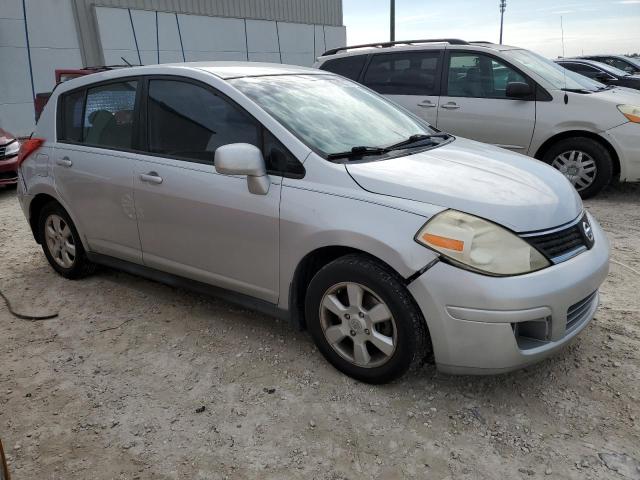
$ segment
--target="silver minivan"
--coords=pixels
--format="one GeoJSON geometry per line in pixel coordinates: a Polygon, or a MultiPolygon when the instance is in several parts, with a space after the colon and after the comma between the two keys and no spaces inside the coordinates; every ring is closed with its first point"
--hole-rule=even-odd
{"type": "Polygon", "coordinates": [[[506,150],[443,133],[374,92],[350,80],[321,70],[259,63],[211,62],[127,68],[104,72],[65,82],[54,91],[31,138],[21,146],[18,194],[24,213],[52,268],[71,280],[90,274],[99,263],[156,280],[208,292],[290,320],[311,333],[320,351],[339,371],[370,383],[388,382],[431,357],[442,371],[454,373],[496,373],[516,369],[548,357],[577,336],[591,322],[598,305],[598,290],[608,271],[609,246],[605,235],[566,178],[547,165],[506,150]]]}
{"type": "Polygon", "coordinates": [[[346,76],[386,96],[443,131],[495,145],[542,160],[562,172],[572,183],[584,199],[594,195],[616,178],[622,181],[640,181],[640,92],[602,84],[566,69],[533,52],[515,47],[481,42],[470,42],[454,39],[403,41],[338,48],[329,51],[319,58],[316,67],[346,76]]]}

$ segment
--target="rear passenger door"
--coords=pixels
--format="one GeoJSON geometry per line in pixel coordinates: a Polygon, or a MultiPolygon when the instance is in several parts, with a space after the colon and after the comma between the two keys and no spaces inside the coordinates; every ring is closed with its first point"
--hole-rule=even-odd
{"type": "Polygon", "coordinates": [[[522,73],[502,60],[484,53],[448,50],[446,78],[439,104],[437,127],[443,131],[527,154],[535,126],[536,112],[535,93],[526,99],[514,99],[506,97],[506,85],[511,82],[521,82],[530,84],[535,92],[535,84],[522,73]]]}
{"type": "Polygon", "coordinates": [[[438,113],[438,102],[440,91],[440,82],[443,51],[437,50],[425,50],[421,51],[408,51],[373,54],[362,79],[362,83],[366,86],[387,97],[425,120],[431,124],[436,126],[438,113]]]}
{"type": "Polygon", "coordinates": [[[142,261],[133,196],[133,156],[137,126],[135,119],[136,104],[139,100],[140,79],[133,78],[107,82],[62,94],[58,102],[57,141],[54,152],[53,171],[57,191],[69,210],[80,233],[86,240],[91,251],[138,263],[142,261]]]}
{"type": "Polygon", "coordinates": [[[145,265],[175,274],[249,295],[274,303],[278,297],[279,235],[279,206],[282,177],[271,168],[271,186],[266,196],[249,193],[246,177],[217,174],[214,165],[215,150],[220,146],[233,143],[248,143],[264,148],[268,170],[271,163],[287,164],[286,153],[283,146],[279,154],[273,152],[278,142],[266,134],[260,124],[233,102],[208,85],[176,77],[151,77],[147,81],[143,115],[146,119],[142,137],[148,154],[138,156],[135,166],[135,202],[139,217],[139,227],[145,265]]]}

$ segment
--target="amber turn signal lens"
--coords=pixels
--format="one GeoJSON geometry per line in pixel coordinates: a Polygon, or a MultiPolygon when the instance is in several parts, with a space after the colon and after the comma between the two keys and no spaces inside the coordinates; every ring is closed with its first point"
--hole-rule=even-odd
{"type": "Polygon", "coordinates": [[[435,247],[445,248],[446,249],[461,252],[464,250],[464,242],[459,240],[449,238],[427,233],[426,233],[421,237],[425,242],[435,247]]]}

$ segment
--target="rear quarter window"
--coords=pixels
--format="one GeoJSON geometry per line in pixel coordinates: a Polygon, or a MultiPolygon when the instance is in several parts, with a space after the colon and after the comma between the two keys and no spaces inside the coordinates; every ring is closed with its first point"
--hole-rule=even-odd
{"type": "Polygon", "coordinates": [[[366,55],[362,55],[358,56],[351,56],[329,60],[321,65],[320,69],[344,76],[345,77],[357,81],[359,78],[366,61],[367,57],[366,55]]]}

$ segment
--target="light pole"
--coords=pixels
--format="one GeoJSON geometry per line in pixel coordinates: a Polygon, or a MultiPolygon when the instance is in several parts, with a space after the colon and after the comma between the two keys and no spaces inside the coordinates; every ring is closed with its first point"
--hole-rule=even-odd
{"type": "Polygon", "coordinates": [[[390,40],[391,42],[395,41],[395,0],[390,0],[390,40]]]}
{"type": "Polygon", "coordinates": [[[503,26],[504,14],[506,7],[506,0],[500,0],[500,10],[501,14],[500,29],[500,38],[499,43],[502,44],[503,42],[503,26]]]}

